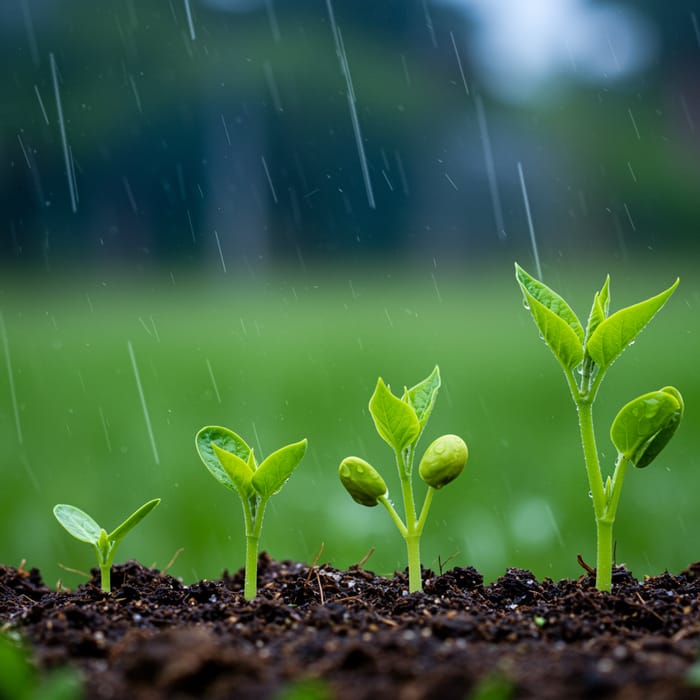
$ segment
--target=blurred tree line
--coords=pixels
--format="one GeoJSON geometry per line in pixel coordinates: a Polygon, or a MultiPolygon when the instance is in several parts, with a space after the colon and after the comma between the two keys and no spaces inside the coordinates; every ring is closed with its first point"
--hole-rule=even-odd
{"type": "Polygon", "coordinates": [[[442,255],[471,257],[530,247],[519,163],[523,171],[540,246],[554,255],[601,249],[622,256],[639,249],[684,249],[695,245],[700,196],[700,92],[696,77],[700,47],[699,16],[685,3],[629,2],[654,31],[655,53],[650,65],[618,82],[565,80],[527,100],[512,102],[493,90],[470,50],[479,40],[479,27],[468,7],[480,1],[359,0],[150,0],[86,3],[76,0],[7,0],[0,9],[0,55],[5,77],[0,113],[0,257],[7,265],[102,260],[206,262],[216,264],[375,255],[442,255]]]}

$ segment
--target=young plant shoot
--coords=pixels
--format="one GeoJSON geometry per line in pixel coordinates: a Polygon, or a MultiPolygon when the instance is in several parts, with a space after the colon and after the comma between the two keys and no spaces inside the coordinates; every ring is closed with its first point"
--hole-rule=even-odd
{"type": "Polygon", "coordinates": [[[255,598],[257,591],[257,566],[259,542],[265,509],[271,496],[279,492],[303,458],[307,445],[306,439],[286,446],[272,453],[258,465],[253,450],[239,435],[223,427],[208,426],[201,429],[196,436],[196,447],[202,461],[214,478],[229,489],[237,493],[242,503],[245,527],[246,547],[244,594],[246,599],[255,598]]]}
{"type": "Polygon", "coordinates": [[[585,328],[565,300],[541,282],[531,276],[516,263],[516,278],[523,294],[525,307],[529,310],[542,337],[562,367],[577,411],[585,464],[593,503],[597,533],[596,585],[599,590],[609,591],[611,586],[613,547],[613,528],[626,467],[629,463],[638,468],[648,466],[669,441],[680,423],[684,408],[683,400],[678,389],[667,387],[642,395],[624,406],[612,422],[611,439],[618,453],[612,476],[603,477],[595,437],[592,408],[601,383],[608,369],[663,306],[678,286],[679,280],[662,293],[609,315],[610,293],[608,277],[600,291],[595,293],[587,324],[585,328]]]}
{"type": "Polygon", "coordinates": [[[416,446],[434,406],[441,381],[438,367],[424,380],[410,389],[404,389],[402,399],[395,396],[380,377],[369,403],[369,409],[378,433],[394,451],[398,470],[404,507],[403,521],[388,498],[388,490],[384,479],[369,463],[357,457],[347,457],[340,463],[339,476],[342,484],[357,503],[370,507],[380,503],[385,507],[406,543],[407,548],[410,592],[422,590],[420,555],[420,539],[435,491],[454,480],[464,470],[469,452],[464,441],[456,435],[444,435],[436,439],[427,449],[421,459],[418,470],[421,478],[428,486],[419,516],[416,510],[412,477],[416,446]]]}
{"type": "Polygon", "coordinates": [[[97,524],[93,518],[83,511],[73,506],[65,504],[57,504],[52,511],[58,521],[73,537],[94,547],[101,575],[101,587],[102,591],[109,593],[111,589],[111,568],[117,547],[126,534],[131,530],[160,503],[160,499],[153,499],[144,504],[109,534],[97,524]]]}

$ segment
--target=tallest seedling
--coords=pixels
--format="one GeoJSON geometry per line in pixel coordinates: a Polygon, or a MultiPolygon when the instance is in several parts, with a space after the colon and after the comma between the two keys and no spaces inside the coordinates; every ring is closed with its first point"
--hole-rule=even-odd
{"type": "Polygon", "coordinates": [[[671,386],[639,396],[624,406],[613,421],[610,436],[618,454],[612,475],[604,480],[600,464],[593,425],[592,407],[603,378],[612,364],[663,306],[678,286],[679,280],[660,294],[609,315],[609,277],[595,296],[585,329],[565,300],[540,281],[532,277],[516,263],[516,278],[524,296],[525,307],[529,310],[542,337],[563,369],[577,410],[582,446],[596,521],[597,541],[596,587],[609,592],[611,585],[613,542],[613,527],[626,468],[629,463],[638,468],[648,466],[670,440],[679,424],[683,413],[683,401],[679,391],[671,386]]]}

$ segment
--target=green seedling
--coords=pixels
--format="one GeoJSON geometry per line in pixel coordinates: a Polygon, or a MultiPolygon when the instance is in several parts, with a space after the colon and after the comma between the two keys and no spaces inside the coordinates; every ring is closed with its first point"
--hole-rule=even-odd
{"type": "Polygon", "coordinates": [[[272,453],[258,465],[253,450],[240,436],[228,429],[216,426],[206,426],[197,433],[195,441],[198,453],[202,461],[214,478],[229,489],[237,493],[241,500],[244,514],[246,545],[244,595],[246,599],[253,599],[257,593],[257,564],[259,543],[265,509],[271,496],[279,492],[303,458],[307,445],[306,439],[288,445],[272,453]]]}
{"type": "Polygon", "coordinates": [[[407,548],[410,592],[422,590],[420,562],[420,540],[435,491],[457,478],[467,464],[468,452],[465,442],[457,435],[444,435],[436,439],[426,450],[419,463],[419,476],[428,486],[419,516],[416,509],[412,477],[416,446],[434,406],[441,382],[439,370],[436,366],[432,373],[424,380],[410,389],[405,389],[402,397],[398,399],[380,377],[369,403],[369,409],[377,431],[382,438],[394,450],[401,487],[405,520],[400,517],[389,498],[386,483],[378,471],[362,458],[352,456],[344,459],[339,466],[339,478],[351,497],[360,504],[371,508],[380,503],[385,507],[406,543],[407,548]]]}
{"type": "Polygon", "coordinates": [[[671,439],[682,418],[684,406],[680,392],[671,386],[639,396],[624,406],[613,420],[610,435],[618,456],[611,476],[603,477],[595,437],[592,408],[602,381],[608,369],[663,306],[678,286],[679,280],[662,293],[609,315],[610,290],[609,276],[600,291],[596,292],[585,329],[566,301],[543,283],[530,275],[516,263],[516,278],[523,294],[525,307],[529,310],[542,337],[562,367],[577,411],[582,445],[596,522],[597,540],[596,585],[599,590],[610,591],[611,585],[613,549],[613,528],[626,469],[629,463],[638,468],[647,467],[671,439]]]}
{"type": "Polygon", "coordinates": [[[109,593],[111,589],[111,568],[117,547],[123,538],[160,503],[160,499],[153,499],[144,504],[109,534],[97,524],[93,518],[79,508],[65,504],[57,504],[52,511],[58,521],[73,537],[94,547],[101,575],[101,587],[102,591],[109,593]]]}

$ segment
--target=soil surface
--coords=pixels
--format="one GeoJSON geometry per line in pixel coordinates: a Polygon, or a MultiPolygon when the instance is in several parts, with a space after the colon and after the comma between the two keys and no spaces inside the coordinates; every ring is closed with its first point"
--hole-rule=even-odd
{"type": "Polygon", "coordinates": [[[424,570],[424,593],[407,594],[407,577],[400,573],[388,580],[356,566],[348,571],[272,559],[260,556],[258,597],[252,601],[243,600],[243,572],[191,585],[133,562],[113,567],[111,595],[100,592],[98,575],[73,592],[49,590],[37,571],[0,566],[0,628],[19,630],[28,640],[42,669],[71,664],[84,675],[87,699],[104,700],[295,698],[352,700],[452,698],[526,698],[561,699],[598,698],[670,700],[700,699],[700,686],[691,684],[689,671],[697,661],[700,638],[700,562],[678,575],[665,574],[639,582],[622,567],[614,571],[612,593],[597,592],[590,574],[577,580],[539,581],[528,571],[513,568],[488,586],[474,568],[455,568],[439,576],[424,570]]]}

